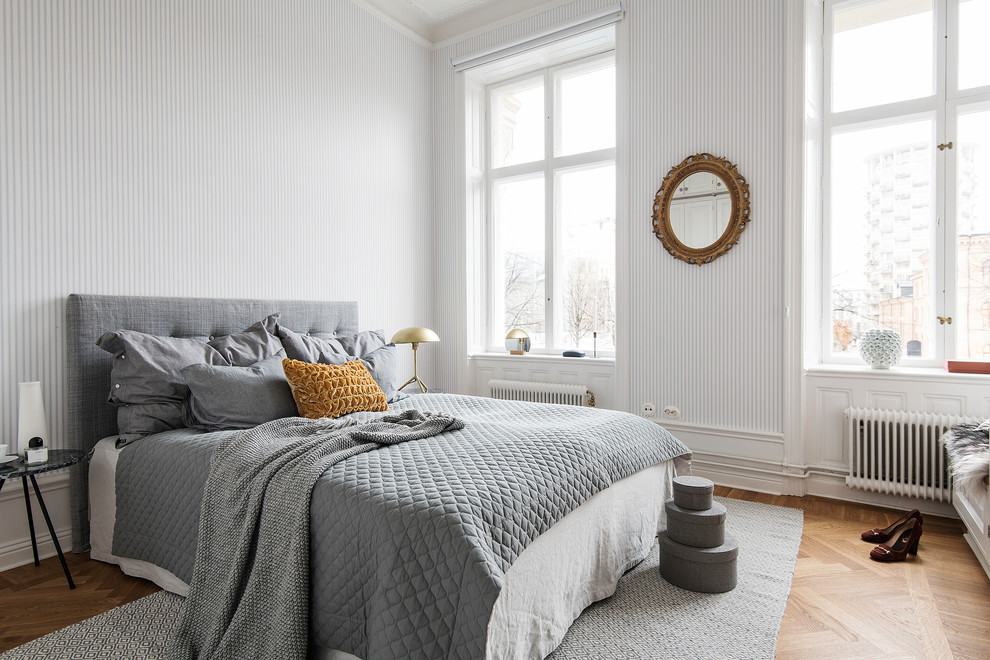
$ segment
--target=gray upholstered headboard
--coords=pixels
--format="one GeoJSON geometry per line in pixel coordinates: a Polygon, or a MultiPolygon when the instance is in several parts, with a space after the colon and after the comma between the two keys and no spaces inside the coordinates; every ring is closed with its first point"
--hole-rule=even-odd
{"type": "MultiPolygon", "coordinates": [[[[67,336],[66,374],[68,447],[89,451],[101,438],[117,434],[116,410],[108,402],[112,356],[96,346],[97,339],[107,331],[126,329],[162,336],[201,337],[220,336],[240,331],[273,313],[281,313],[280,323],[296,331],[324,337],[359,331],[357,302],[325,302],[121,296],[71,294],[67,300],[65,325],[67,336]]],[[[72,514],[73,552],[84,552],[89,548],[88,486],[87,471],[85,465],[72,468],[70,481],[72,514]]]]}

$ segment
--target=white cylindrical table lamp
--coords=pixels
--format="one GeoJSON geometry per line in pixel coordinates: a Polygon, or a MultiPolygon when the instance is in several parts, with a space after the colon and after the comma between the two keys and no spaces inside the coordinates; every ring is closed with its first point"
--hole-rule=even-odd
{"type": "Polygon", "coordinates": [[[22,458],[26,458],[30,441],[34,438],[41,438],[45,449],[49,446],[49,434],[40,382],[25,382],[19,384],[19,409],[17,443],[17,452],[22,458]]]}

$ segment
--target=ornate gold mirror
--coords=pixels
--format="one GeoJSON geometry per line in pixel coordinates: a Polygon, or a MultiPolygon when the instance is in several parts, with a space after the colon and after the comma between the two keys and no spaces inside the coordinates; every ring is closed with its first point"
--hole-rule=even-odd
{"type": "Polygon", "coordinates": [[[698,266],[710,262],[724,254],[736,244],[750,219],[749,186],[733,164],[726,159],[706,153],[701,153],[689,157],[669,171],[656,194],[653,215],[653,231],[669,253],[676,258],[698,266]]]}

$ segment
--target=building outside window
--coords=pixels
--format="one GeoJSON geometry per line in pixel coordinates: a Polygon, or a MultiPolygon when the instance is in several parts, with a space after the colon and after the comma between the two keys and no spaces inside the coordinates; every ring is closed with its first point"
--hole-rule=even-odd
{"type": "Polygon", "coordinates": [[[534,352],[557,352],[567,349],[598,349],[599,354],[615,354],[615,285],[616,179],[615,66],[612,52],[529,73],[487,87],[489,144],[485,184],[487,189],[488,345],[499,349],[508,330],[520,327],[530,335],[534,352]]]}
{"type": "Polygon", "coordinates": [[[990,26],[990,0],[829,0],[826,4],[825,222],[823,314],[823,358],[827,361],[858,361],[858,342],[863,333],[874,328],[891,328],[899,333],[905,346],[906,364],[935,365],[947,358],[983,357],[990,333],[982,318],[990,293],[985,264],[990,257],[990,66],[990,42],[978,26],[990,26]]]}

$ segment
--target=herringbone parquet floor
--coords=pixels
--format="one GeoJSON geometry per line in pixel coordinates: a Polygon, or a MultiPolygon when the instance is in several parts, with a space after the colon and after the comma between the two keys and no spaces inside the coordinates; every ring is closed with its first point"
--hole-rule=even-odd
{"type": "Polygon", "coordinates": [[[903,562],[879,563],[868,558],[872,545],[859,539],[862,530],[885,526],[905,513],[811,496],[801,498],[767,495],[717,487],[715,492],[728,497],[804,509],[804,529],[790,595],[778,638],[777,659],[883,658],[990,659],[990,581],[963,537],[964,528],[960,521],[926,516],[918,555],[903,562]]]}
{"type": "MultiPolygon", "coordinates": [[[[919,554],[904,563],[880,564],[868,559],[870,545],[859,540],[860,531],[893,521],[902,513],[815,497],[801,498],[769,495],[718,487],[715,492],[721,496],[804,509],[805,525],[791,592],[778,639],[777,659],[877,658],[990,658],[990,582],[962,537],[962,524],[954,520],[926,518],[919,554]]],[[[116,567],[90,560],[87,555],[69,555],[68,560],[77,588],[70,592],[56,557],[43,560],[41,567],[23,566],[0,573],[0,652],[42,635],[157,591],[152,583],[123,575],[116,567]]]]}

